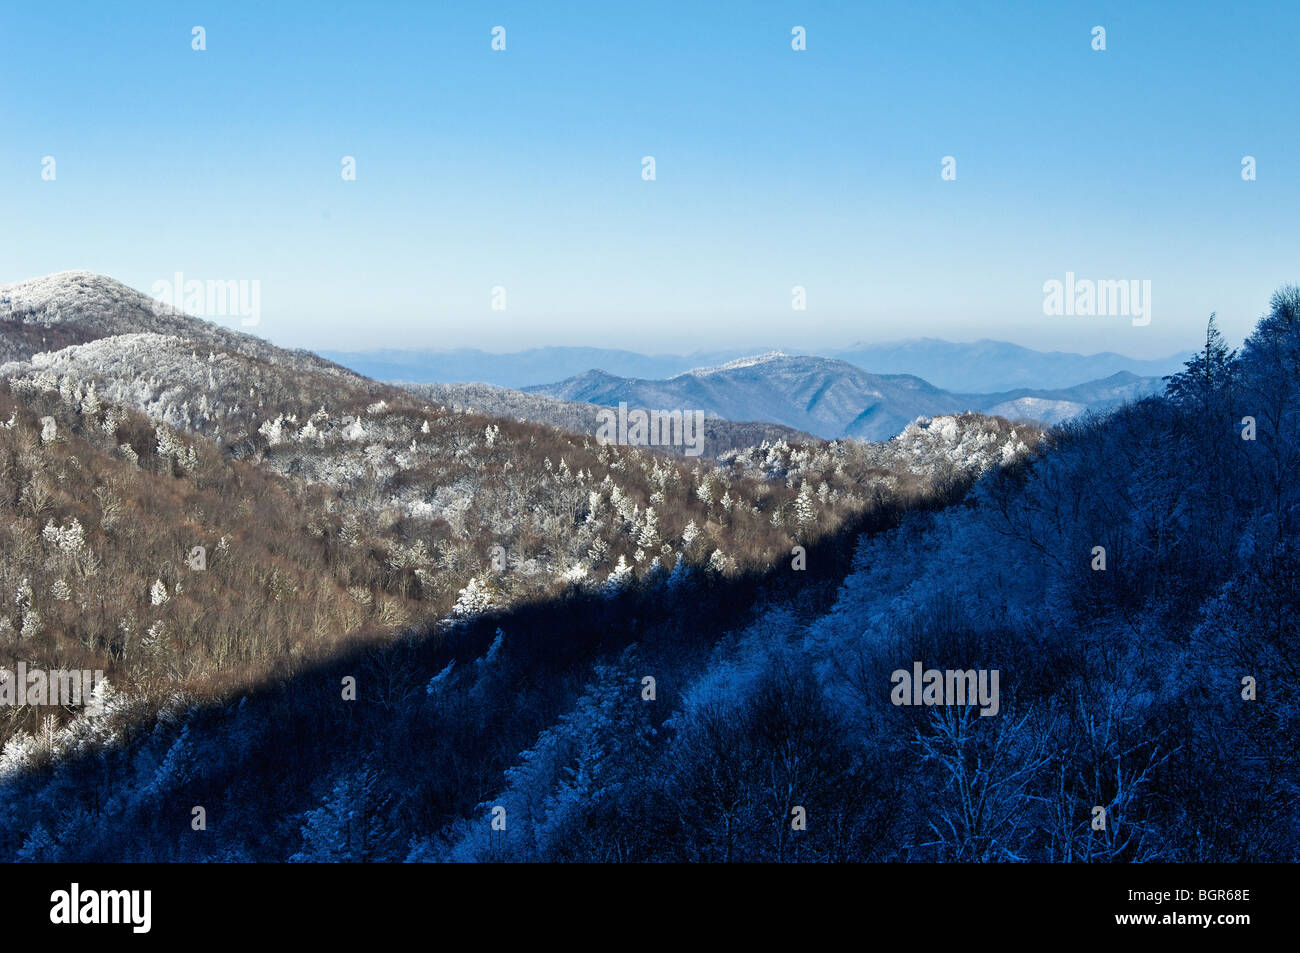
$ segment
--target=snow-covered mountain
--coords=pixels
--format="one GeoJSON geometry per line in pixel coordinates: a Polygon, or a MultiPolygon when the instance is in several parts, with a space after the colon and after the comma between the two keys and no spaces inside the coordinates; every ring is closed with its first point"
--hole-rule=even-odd
{"type": "Polygon", "coordinates": [[[974,412],[1054,424],[1089,410],[1107,410],[1123,401],[1159,391],[1162,382],[1156,378],[1140,378],[1126,371],[1104,381],[1090,381],[1072,388],[1047,391],[1020,390],[995,394],[961,394],[945,391],[915,376],[871,374],[846,362],[824,358],[774,353],[734,360],[718,367],[698,369],[664,380],[629,379],[594,370],[552,385],[528,388],[527,392],[601,405],[696,409],[728,419],[769,421],[829,439],[852,437],[878,441],[892,438],[917,418],[974,412]]]}
{"type": "Polygon", "coordinates": [[[917,417],[972,410],[920,379],[904,375],[886,376],[870,374],[843,362],[824,358],[769,355],[757,360],[743,360],[730,365],[688,372],[666,380],[626,379],[595,370],[556,384],[526,389],[561,399],[607,405],[626,404],[639,407],[696,409],[732,420],[756,420],[777,423],[829,439],[851,436],[875,440],[889,439],[917,417]]]}
{"type": "MultiPolygon", "coordinates": [[[[308,351],[279,348],[259,338],[187,315],[109,277],[84,271],[68,271],[0,286],[0,364],[27,360],[39,353],[51,354],[65,347],[123,336],[146,334],[182,339],[201,350],[213,348],[252,359],[278,362],[357,381],[364,378],[308,351]]],[[[87,351],[80,354],[93,362],[96,351],[87,351]]]]}

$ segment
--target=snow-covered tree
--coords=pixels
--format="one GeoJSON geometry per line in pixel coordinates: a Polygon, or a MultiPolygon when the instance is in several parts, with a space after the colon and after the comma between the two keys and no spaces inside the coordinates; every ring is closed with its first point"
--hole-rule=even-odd
{"type": "Polygon", "coordinates": [[[491,580],[476,576],[471,578],[464,588],[460,590],[456,603],[452,610],[453,614],[460,618],[467,618],[500,608],[499,595],[491,580]]]}

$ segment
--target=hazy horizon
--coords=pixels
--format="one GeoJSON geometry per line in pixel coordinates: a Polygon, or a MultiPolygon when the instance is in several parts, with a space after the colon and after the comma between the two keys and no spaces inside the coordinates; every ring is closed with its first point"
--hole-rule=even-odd
{"type": "MultiPolygon", "coordinates": [[[[776,351],[792,355],[826,356],[849,350],[931,342],[961,345],[988,343],[1006,344],[1046,354],[1063,354],[1087,357],[1113,354],[1137,361],[1159,360],[1179,357],[1196,351],[1195,341],[1172,350],[1139,353],[1113,348],[1098,349],[1089,351],[1037,346],[1019,341],[982,334],[978,336],[942,336],[926,334],[830,341],[818,347],[795,343],[755,344],[722,341],[712,346],[666,347],[650,338],[641,343],[651,346],[638,346],[639,341],[561,340],[554,340],[506,348],[489,342],[441,346],[433,342],[416,342],[372,344],[360,342],[355,346],[334,346],[279,340],[268,331],[275,331],[275,322],[259,320],[255,326],[246,326],[237,315],[219,317],[195,315],[214,324],[255,335],[279,346],[300,347],[324,353],[372,354],[382,352],[418,353],[453,353],[457,351],[473,351],[504,356],[551,348],[624,351],[650,357],[693,357],[735,352],[736,356],[756,356],[776,351]]],[[[89,269],[71,268],[40,275],[2,276],[0,287],[26,282],[65,272],[94,272],[89,269]]],[[[151,289],[123,283],[148,296],[151,289]]],[[[119,281],[115,275],[105,275],[119,281]]]]}
{"type": "Polygon", "coordinates": [[[614,345],[607,346],[590,344],[544,344],[508,349],[470,345],[454,347],[400,347],[386,346],[347,348],[328,347],[320,349],[320,353],[378,354],[387,352],[412,354],[421,353],[451,354],[460,351],[473,351],[496,356],[508,356],[549,349],[582,349],[620,351],[653,358],[687,358],[737,352],[737,357],[760,356],[775,352],[793,356],[827,357],[843,351],[929,342],[962,345],[985,343],[1005,344],[1042,353],[1089,357],[1111,354],[1139,361],[1180,358],[1197,350],[1194,346],[1149,357],[1124,353],[1120,351],[1099,351],[1087,352],[1032,348],[1014,341],[984,337],[967,340],[926,336],[858,341],[812,349],[793,345],[785,346],[760,344],[751,346],[739,344],[689,350],[670,350],[652,351],[614,345]]]}

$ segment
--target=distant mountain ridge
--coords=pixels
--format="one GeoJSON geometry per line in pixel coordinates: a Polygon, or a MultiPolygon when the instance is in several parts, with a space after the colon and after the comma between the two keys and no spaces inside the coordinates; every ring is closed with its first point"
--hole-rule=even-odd
{"type": "Polygon", "coordinates": [[[1049,389],[1066,388],[1126,372],[1141,377],[1160,377],[1180,371],[1191,352],[1185,352],[1158,359],[1138,359],[1111,352],[1086,355],[1059,351],[1043,352],[998,340],[984,339],[969,343],[958,343],[932,338],[918,338],[892,342],[856,346],[829,353],[834,357],[879,374],[904,373],[916,375],[943,389],[958,392],[998,392],[1022,388],[1049,389]]]}
{"type": "Polygon", "coordinates": [[[470,348],[447,351],[419,350],[381,350],[365,352],[319,351],[322,356],[377,380],[429,383],[484,383],[516,389],[552,384],[597,368],[617,377],[657,380],[724,367],[732,361],[753,361],[776,356],[814,356],[842,360],[874,375],[906,374],[916,376],[941,389],[957,393],[1000,393],[1026,388],[1047,390],[1071,387],[1126,372],[1142,377],[1159,377],[1179,371],[1189,352],[1146,361],[1108,352],[1088,355],[1037,351],[1006,342],[985,339],[967,344],[928,338],[906,340],[817,351],[798,349],[730,349],[681,355],[646,355],[626,350],[580,347],[548,347],[498,354],[470,348]]]}
{"type": "Polygon", "coordinates": [[[757,420],[778,423],[828,439],[849,436],[888,440],[915,418],[966,409],[954,406],[951,399],[918,377],[872,375],[844,362],[814,357],[770,356],[764,360],[685,373],[666,380],[627,379],[594,370],[554,385],[525,389],[561,399],[613,406],[625,401],[629,406],[697,409],[732,420],[757,420]]]}
{"type": "Polygon", "coordinates": [[[620,376],[648,378],[668,378],[700,366],[714,365],[752,353],[744,349],[694,353],[689,355],[647,355],[625,350],[584,347],[542,347],[509,354],[498,354],[472,348],[445,351],[388,349],[363,352],[321,350],[316,352],[371,379],[420,383],[481,383],[516,389],[551,383],[597,367],[620,376]]]}
{"type": "Polygon", "coordinates": [[[1091,410],[1105,410],[1161,389],[1161,379],[1120,372],[1106,379],[1050,390],[1019,389],[989,394],[964,394],[947,391],[913,375],[870,374],[847,362],[819,357],[767,354],[755,359],[739,359],[719,367],[699,369],[664,380],[625,378],[594,369],[555,384],[524,388],[526,393],[610,407],[622,403],[643,408],[696,409],[731,420],[751,420],[783,425],[830,440],[851,437],[874,441],[889,440],[917,418],[973,412],[1053,424],[1091,410]]]}

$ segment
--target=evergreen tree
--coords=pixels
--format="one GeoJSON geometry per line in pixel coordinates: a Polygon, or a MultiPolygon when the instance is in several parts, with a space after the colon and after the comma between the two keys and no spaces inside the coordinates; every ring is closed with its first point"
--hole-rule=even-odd
{"type": "Polygon", "coordinates": [[[1185,363],[1185,369],[1177,374],[1166,377],[1168,397],[1179,406],[1211,412],[1216,397],[1233,383],[1236,349],[1230,349],[1216,325],[1216,314],[1212,313],[1207,324],[1204,350],[1185,363]]]}

